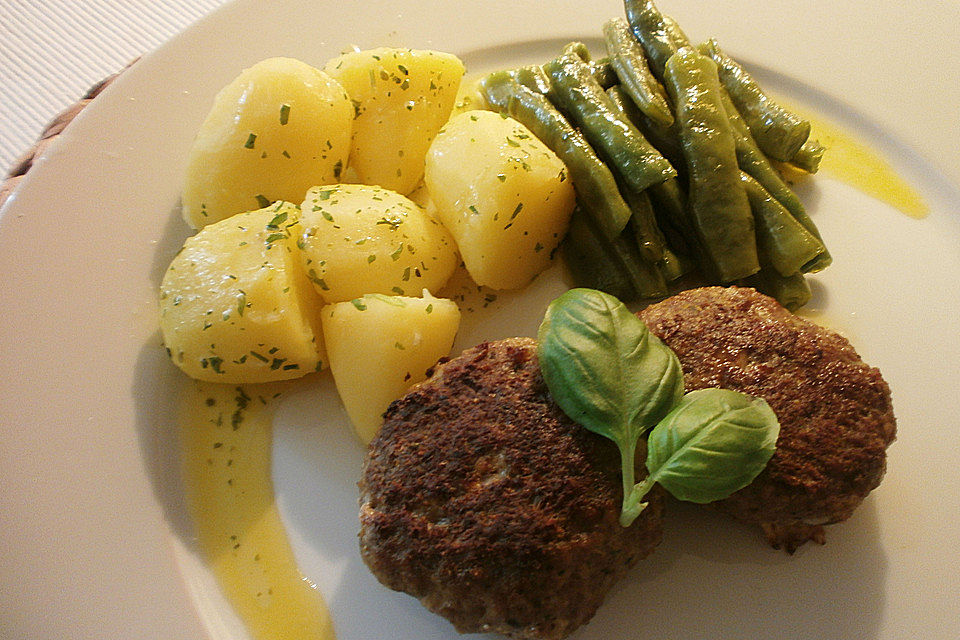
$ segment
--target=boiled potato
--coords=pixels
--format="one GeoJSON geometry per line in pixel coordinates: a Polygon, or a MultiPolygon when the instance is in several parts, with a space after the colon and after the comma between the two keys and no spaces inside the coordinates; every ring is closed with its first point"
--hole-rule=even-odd
{"type": "Polygon", "coordinates": [[[423,298],[371,294],[350,301],[333,304],[323,308],[323,328],[331,370],[340,396],[358,435],[366,444],[375,436],[382,422],[382,415],[390,403],[403,395],[410,386],[425,379],[427,370],[449,353],[459,326],[460,313],[454,301],[432,297],[426,291],[423,298]]]}
{"type": "Polygon", "coordinates": [[[300,202],[308,188],[316,184],[337,182],[348,159],[354,114],[353,104],[340,84],[323,72],[302,62],[288,58],[269,58],[246,70],[216,96],[213,107],[201,127],[189,154],[186,181],[182,198],[184,218],[195,228],[281,200],[300,202]]]}
{"type": "Polygon", "coordinates": [[[431,141],[448,118],[457,96],[458,89],[464,70],[463,64],[454,55],[433,51],[391,48],[380,48],[371,50],[347,53],[326,63],[325,71],[340,82],[357,106],[357,117],[354,126],[350,165],[362,183],[381,186],[405,195],[411,192],[422,179],[424,157],[431,141]]]}
{"type": "Polygon", "coordinates": [[[466,268],[477,284],[499,289],[521,288],[549,265],[556,248],[566,232],[575,201],[575,192],[561,160],[518,121],[487,111],[469,111],[453,118],[436,138],[427,154],[424,180],[441,222],[454,236],[466,268]]]}
{"type": "Polygon", "coordinates": [[[296,244],[299,230],[298,207],[289,203],[281,202],[260,210],[239,214],[205,227],[187,241],[170,265],[162,281],[160,296],[160,326],[164,342],[173,361],[190,376],[198,379],[226,383],[253,383],[295,378],[321,368],[325,359],[320,322],[323,300],[314,292],[299,263],[296,244]]]}
{"type": "Polygon", "coordinates": [[[458,264],[455,243],[447,230],[406,197],[380,187],[344,184],[311,188],[302,206],[302,232],[299,244],[304,269],[319,294],[329,303],[349,300],[368,293],[405,295],[427,289],[434,292],[445,283],[458,264]]]}
{"type": "Polygon", "coordinates": [[[450,115],[451,120],[455,116],[459,115],[464,112],[483,109],[488,109],[486,100],[481,90],[480,78],[475,78],[468,82],[461,83],[455,103],[450,115]]]}

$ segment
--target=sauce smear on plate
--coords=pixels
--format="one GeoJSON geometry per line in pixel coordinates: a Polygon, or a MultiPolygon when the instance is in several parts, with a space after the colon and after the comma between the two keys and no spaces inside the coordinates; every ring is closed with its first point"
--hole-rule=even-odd
{"type": "Polygon", "coordinates": [[[892,168],[889,162],[878,152],[839,126],[789,104],[790,109],[809,121],[812,129],[810,138],[818,140],[826,149],[820,167],[820,173],[831,177],[891,206],[912,218],[921,219],[929,213],[929,207],[920,194],[892,168]]]}
{"type": "Polygon", "coordinates": [[[257,640],[334,640],[334,633],[331,618],[319,592],[299,571],[275,502],[271,476],[272,406],[283,384],[242,386],[192,382],[185,400],[181,436],[188,504],[196,526],[199,549],[237,613],[257,640]]]}

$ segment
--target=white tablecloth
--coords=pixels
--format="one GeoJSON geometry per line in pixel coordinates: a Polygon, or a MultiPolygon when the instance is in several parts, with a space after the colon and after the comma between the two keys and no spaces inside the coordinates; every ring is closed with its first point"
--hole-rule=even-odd
{"type": "Polygon", "coordinates": [[[58,113],[79,99],[91,85],[126,66],[131,60],[159,46],[172,36],[229,0],[0,0],[0,179],[5,174],[15,159],[33,144],[46,123],[58,113]]]}

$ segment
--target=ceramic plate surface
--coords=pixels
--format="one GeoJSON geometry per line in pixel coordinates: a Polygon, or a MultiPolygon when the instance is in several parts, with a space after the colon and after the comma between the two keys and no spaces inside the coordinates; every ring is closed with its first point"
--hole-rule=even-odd
{"type": "MultiPolygon", "coordinates": [[[[572,38],[597,46],[602,22],[624,12],[618,2],[412,2],[246,1],[229,4],[138,63],[85,111],[40,161],[0,216],[0,481],[0,607],[3,638],[244,638],[243,632],[195,554],[178,473],[174,400],[183,378],[162,352],[156,324],[156,293],[162,272],[189,232],[179,217],[178,198],[187,149],[215,94],[242,69],[267,56],[290,55],[319,66],[346,47],[405,46],[458,53],[472,73],[545,59],[572,38]]],[[[826,546],[807,545],[793,556],[770,550],[752,530],[705,510],[679,507],[667,515],[663,545],[613,590],[597,617],[574,638],[954,638],[960,555],[951,539],[960,526],[960,419],[955,405],[960,378],[960,157],[957,141],[958,54],[946,44],[960,37],[960,14],[955,3],[898,3],[774,2],[662,0],[660,4],[696,40],[714,36],[772,90],[833,120],[886,156],[932,206],[927,219],[914,219],[822,175],[800,191],[836,258],[834,266],[813,278],[815,318],[849,337],[866,361],[880,368],[892,388],[900,435],[889,451],[887,478],[847,523],[829,528],[826,546]]],[[[275,422],[274,473],[278,502],[303,571],[322,588],[341,640],[455,638],[452,627],[407,596],[387,591],[364,569],[356,547],[356,485],[363,452],[352,436],[328,378],[306,382],[286,397],[275,422]]],[[[563,288],[549,273],[520,295],[504,295],[482,313],[467,314],[457,349],[487,338],[533,334],[547,302],[563,288]]]]}

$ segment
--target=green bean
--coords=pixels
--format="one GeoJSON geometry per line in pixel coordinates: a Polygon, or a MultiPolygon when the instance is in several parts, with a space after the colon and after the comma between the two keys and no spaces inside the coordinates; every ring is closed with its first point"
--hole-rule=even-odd
{"type": "Polygon", "coordinates": [[[593,219],[578,205],[571,217],[568,233],[561,246],[562,255],[571,272],[576,286],[589,287],[605,291],[625,301],[631,301],[640,298],[657,298],[667,295],[666,283],[656,267],[643,260],[629,233],[625,233],[612,241],[596,228],[593,219]]]}
{"type": "MultiPolygon", "coordinates": [[[[634,226],[638,229],[637,241],[645,258],[659,264],[663,259],[668,248],[666,239],[658,224],[655,211],[647,193],[651,188],[638,194],[633,192],[629,187],[625,187],[620,190],[633,213],[634,226]]],[[[620,116],[630,119],[628,108],[638,113],[637,108],[619,85],[607,89],[607,93],[620,116]]],[[[668,178],[665,182],[676,182],[677,178],[668,178]]],[[[681,154],[680,161],[684,160],[681,154]]]]}
{"type": "Polygon", "coordinates": [[[575,286],[592,288],[604,291],[622,300],[634,300],[637,296],[636,290],[621,261],[610,249],[610,241],[601,234],[593,232],[588,214],[578,205],[572,214],[567,233],[561,245],[561,254],[565,263],[569,269],[575,286]]]}
{"type": "Polygon", "coordinates": [[[682,30],[679,25],[671,16],[663,15],[663,24],[664,30],[668,38],[678,50],[687,47],[692,47],[691,41],[682,30]]]}
{"type": "Polygon", "coordinates": [[[543,69],[550,79],[551,86],[548,97],[579,126],[585,137],[614,168],[626,184],[638,192],[676,175],[675,169],[642,135],[633,124],[618,115],[608,96],[593,77],[586,63],[574,54],[567,53],[543,65],[543,69]]]}
{"type": "Polygon", "coordinates": [[[665,89],[651,72],[641,45],[635,38],[624,20],[618,18],[610,20],[603,25],[603,31],[608,54],[612,65],[623,88],[632,99],[638,109],[655,122],[667,128],[675,121],[667,99],[665,89]]]}
{"type": "Polygon", "coordinates": [[[651,187],[647,192],[662,223],[659,227],[669,239],[669,245],[684,255],[695,260],[700,260],[703,255],[687,205],[687,197],[677,179],[671,179],[661,184],[651,187]]]}
{"type": "Polygon", "coordinates": [[[520,84],[537,93],[546,95],[549,90],[549,79],[539,65],[529,65],[512,70],[510,73],[520,84]]]}
{"type": "Polygon", "coordinates": [[[745,283],[772,297],[790,311],[795,311],[806,304],[813,296],[808,282],[802,273],[795,273],[788,276],[784,276],[771,266],[765,264],[757,274],[746,279],[745,283]]]}
{"type": "Polygon", "coordinates": [[[672,282],[696,267],[693,263],[678,256],[670,247],[658,223],[655,211],[647,192],[625,197],[635,213],[624,233],[632,232],[642,257],[648,262],[652,262],[660,272],[666,282],[672,282]]]}
{"type": "MultiPolygon", "coordinates": [[[[549,90],[550,81],[540,65],[531,65],[518,68],[511,71],[512,75],[523,85],[536,92],[546,94],[549,90]]],[[[597,81],[600,86],[606,89],[618,84],[619,80],[607,57],[596,61],[588,62],[591,74],[597,81]]]]}
{"type": "Polygon", "coordinates": [[[494,72],[481,81],[481,91],[488,103],[493,107],[512,116],[526,126],[563,161],[574,183],[578,198],[606,237],[612,239],[618,237],[633,214],[618,190],[614,176],[593,150],[587,141],[544,96],[522,85],[508,72],[494,72]]]}
{"type": "Polygon", "coordinates": [[[601,87],[606,90],[618,83],[619,79],[609,57],[602,57],[604,58],[589,62],[591,73],[601,87]]]}
{"type": "Polygon", "coordinates": [[[766,156],[762,153],[743,119],[733,104],[726,90],[721,90],[721,96],[725,110],[729,118],[736,145],[737,162],[742,171],[754,178],[767,192],[789,211],[794,218],[821,244],[822,251],[803,267],[803,273],[819,271],[830,265],[832,259],[815,224],[806,212],[801,201],[785,182],[766,156]]]}
{"type": "Polygon", "coordinates": [[[711,39],[699,47],[701,53],[710,57],[717,65],[721,81],[739,112],[743,117],[761,150],[774,159],[786,162],[795,156],[810,134],[810,123],[780,106],[763,92],[759,85],[741,65],[724,54],[715,40],[711,39]]]}
{"type": "Polygon", "coordinates": [[[816,140],[807,139],[797,152],[790,160],[790,164],[802,170],[812,174],[818,172],[820,163],[826,149],[816,140]]]}
{"type": "Polygon", "coordinates": [[[591,57],[589,49],[585,43],[578,41],[573,41],[564,46],[563,53],[575,55],[589,65],[591,73],[600,85],[605,89],[610,87],[619,82],[615,71],[608,56],[595,61],[591,57]]]}
{"type": "Polygon", "coordinates": [[[766,256],[766,260],[784,277],[801,271],[804,265],[809,263],[824,250],[823,244],[803,227],[780,202],[773,198],[761,184],[744,172],[741,172],[741,181],[745,188],[755,220],[758,250],[766,256]]]}
{"type": "Polygon", "coordinates": [[[723,108],[716,64],[709,58],[692,49],[683,49],[669,58],[665,66],[664,80],[675,107],[688,172],[690,213],[704,253],[709,258],[708,271],[723,283],[743,278],[757,272],[759,268],[753,217],[737,164],[735,145],[730,123],[723,108]]]}
{"type": "Polygon", "coordinates": [[[668,245],[665,249],[664,256],[661,261],[657,265],[666,282],[674,282],[695,269],[695,264],[681,255],[673,252],[668,245]]]}
{"type": "Polygon", "coordinates": [[[675,22],[662,14],[651,0],[625,0],[624,4],[627,20],[635,36],[646,52],[650,68],[655,77],[663,80],[665,64],[670,57],[679,50],[691,46],[689,41],[675,22]]]}
{"type": "MultiPolygon", "coordinates": [[[[658,264],[663,260],[666,249],[666,241],[658,226],[654,211],[646,192],[635,193],[628,185],[621,185],[620,192],[633,213],[631,220],[631,224],[635,231],[638,246],[642,255],[646,260],[658,264]]],[[[625,117],[620,100],[630,101],[624,96],[619,86],[613,86],[606,92],[610,95],[618,114],[625,117]]]]}
{"type": "Polygon", "coordinates": [[[631,224],[639,250],[644,259],[655,264],[660,262],[664,256],[666,242],[657,224],[654,211],[649,198],[645,192],[636,193],[627,187],[620,191],[632,211],[631,224]]]}
{"type": "Polygon", "coordinates": [[[662,211],[668,214],[671,224],[680,228],[687,227],[692,230],[692,223],[687,211],[687,197],[678,180],[671,179],[648,190],[650,196],[662,211]]]}
{"type": "Polygon", "coordinates": [[[568,43],[563,47],[562,51],[564,54],[575,55],[585,62],[591,62],[591,56],[589,49],[585,43],[578,41],[573,41],[568,43]]]}
{"type": "Polygon", "coordinates": [[[641,112],[634,102],[626,93],[623,87],[616,84],[605,91],[620,114],[632,123],[651,144],[665,157],[679,173],[683,167],[683,154],[675,121],[671,126],[667,127],[655,122],[650,118],[641,112]]]}

